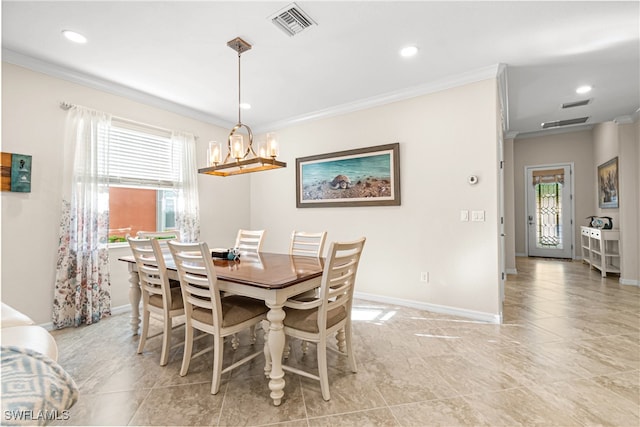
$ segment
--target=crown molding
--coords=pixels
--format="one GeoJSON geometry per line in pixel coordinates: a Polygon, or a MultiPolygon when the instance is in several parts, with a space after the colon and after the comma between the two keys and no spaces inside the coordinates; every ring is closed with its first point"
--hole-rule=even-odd
{"type": "Polygon", "coordinates": [[[220,119],[208,113],[185,106],[108,80],[86,74],[70,68],[26,55],[3,47],[2,52],[2,61],[74,83],[126,98],[138,102],[207,123],[229,129],[233,124],[220,119]]]}
{"type": "Polygon", "coordinates": [[[580,124],[578,125],[572,125],[559,128],[543,130],[531,132],[517,133],[517,139],[523,139],[541,137],[553,135],[557,134],[561,134],[589,130],[593,129],[594,124],[580,124]]]}
{"type": "Polygon", "coordinates": [[[636,122],[640,117],[640,108],[631,114],[618,117],[616,117],[613,121],[617,124],[628,124],[636,122]]]}
{"type": "MultiPolygon", "coordinates": [[[[6,62],[54,77],[123,97],[151,106],[224,128],[231,128],[233,124],[205,112],[198,110],[104,79],[86,74],[70,68],[26,55],[3,47],[2,52],[2,60],[6,62]]],[[[347,103],[262,125],[256,127],[256,133],[279,129],[302,123],[345,114],[388,104],[457,87],[492,78],[497,78],[504,70],[504,64],[496,64],[489,66],[437,80],[432,82],[347,103]]]]}
{"type": "Polygon", "coordinates": [[[259,126],[256,131],[261,132],[280,129],[310,121],[319,120],[384,105],[461,86],[497,77],[502,64],[496,64],[471,71],[459,74],[424,84],[405,89],[394,91],[352,102],[343,104],[328,108],[259,126]]]}
{"type": "Polygon", "coordinates": [[[508,131],[504,136],[505,139],[514,139],[521,133],[518,131],[508,131]]]}

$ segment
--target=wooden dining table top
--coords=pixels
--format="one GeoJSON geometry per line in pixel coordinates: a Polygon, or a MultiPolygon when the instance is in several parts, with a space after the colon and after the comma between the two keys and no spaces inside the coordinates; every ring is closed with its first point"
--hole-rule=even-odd
{"type": "MultiPolygon", "coordinates": [[[[270,289],[281,289],[305,281],[322,276],[324,264],[323,258],[264,252],[256,254],[243,253],[237,261],[217,258],[213,258],[215,268],[218,279],[253,286],[270,289]]],[[[177,269],[174,261],[170,254],[165,254],[165,262],[168,271],[175,273],[177,269]]],[[[122,261],[136,263],[133,255],[117,258],[122,261]]]]}

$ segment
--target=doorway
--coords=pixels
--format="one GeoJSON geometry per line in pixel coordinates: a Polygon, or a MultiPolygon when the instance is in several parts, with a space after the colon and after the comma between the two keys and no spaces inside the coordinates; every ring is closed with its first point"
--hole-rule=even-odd
{"type": "Polygon", "coordinates": [[[527,240],[528,256],[559,258],[573,258],[573,199],[572,164],[554,164],[556,165],[533,166],[526,167],[526,184],[527,240]]]}

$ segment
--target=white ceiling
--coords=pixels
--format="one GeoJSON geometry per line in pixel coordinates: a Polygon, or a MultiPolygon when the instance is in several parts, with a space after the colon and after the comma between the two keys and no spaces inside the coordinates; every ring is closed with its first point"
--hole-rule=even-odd
{"type": "Polygon", "coordinates": [[[633,114],[640,107],[640,2],[589,1],[585,2],[463,2],[301,1],[297,2],[319,25],[290,38],[267,19],[291,2],[192,2],[62,1],[38,2],[2,0],[2,38],[3,60],[158,104],[227,127],[237,122],[237,55],[225,43],[238,35],[253,45],[253,49],[242,55],[242,96],[253,108],[243,112],[243,122],[259,130],[411,96],[495,74],[499,63],[507,65],[509,118],[509,131],[512,135],[540,131],[541,122],[588,116],[591,124],[633,114]],[[70,43],[61,36],[62,29],[71,29],[86,35],[88,43],[80,45],[70,43]],[[400,47],[412,44],[419,46],[418,56],[408,59],[399,56],[400,47]],[[592,97],[590,105],[562,111],[560,104],[592,97]],[[590,95],[576,95],[575,88],[585,83],[594,86],[590,95]]]}

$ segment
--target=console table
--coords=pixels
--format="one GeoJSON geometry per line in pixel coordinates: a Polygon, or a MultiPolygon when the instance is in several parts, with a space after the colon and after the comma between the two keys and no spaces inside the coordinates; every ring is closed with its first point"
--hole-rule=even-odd
{"type": "Polygon", "coordinates": [[[601,271],[602,277],[606,277],[607,273],[620,273],[620,242],[619,244],[620,233],[620,229],[603,229],[581,226],[581,238],[582,258],[584,262],[601,271]]]}

